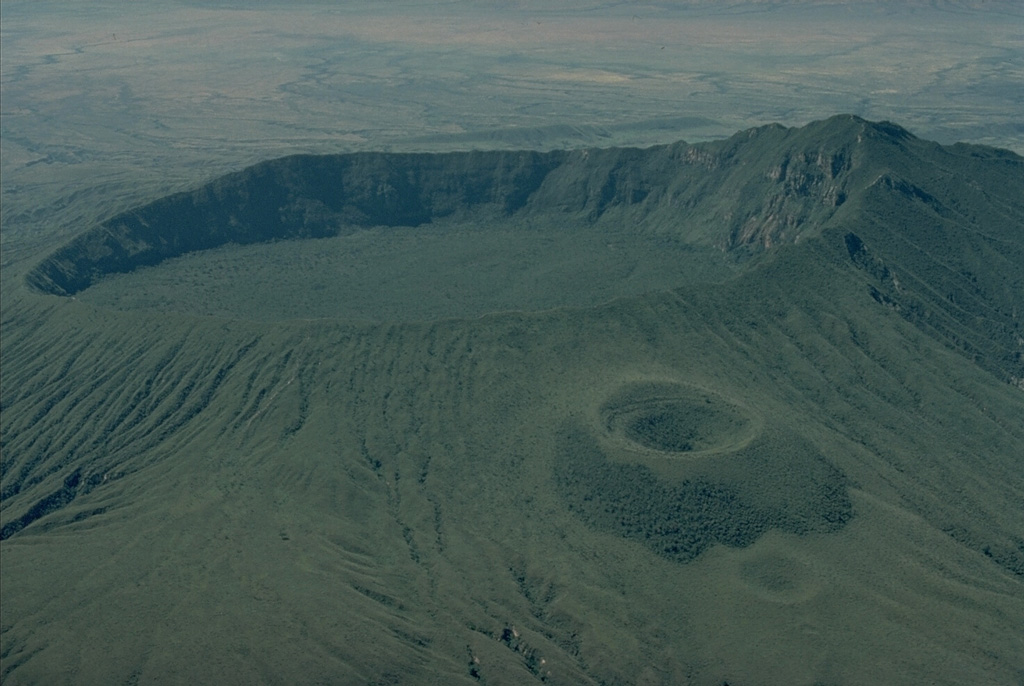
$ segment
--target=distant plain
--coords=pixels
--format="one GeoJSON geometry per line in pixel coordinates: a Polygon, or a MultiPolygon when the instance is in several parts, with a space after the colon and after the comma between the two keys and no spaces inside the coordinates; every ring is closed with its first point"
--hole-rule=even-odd
{"type": "Polygon", "coordinates": [[[1019,30],[1022,12],[1014,2],[884,3],[879,2],[627,3],[347,3],[137,2],[129,8],[104,2],[5,1],[0,76],[2,143],[0,162],[4,266],[95,221],[145,201],[261,160],[296,152],[328,153],[364,149],[546,148],[707,140],[775,121],[794,126],[844,111],[873,120],[891,119],[932,140],[985,143],[1024,152],[1019,83],[1024,76],[1024,38],[1019,30]]]}

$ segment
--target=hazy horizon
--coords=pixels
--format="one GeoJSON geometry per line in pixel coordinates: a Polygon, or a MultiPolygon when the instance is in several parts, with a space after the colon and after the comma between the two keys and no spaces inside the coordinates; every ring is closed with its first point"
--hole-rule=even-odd
{"type": "Polygon", "coordinates": [[[2,102],[2,217],[5,265],[53,237],[67,237],[103,216],[263,159],[299,152],[326,153],[378,149],[550,148],[708,140],[773,121],[792,127],[840,113],[897,122],[923,138],[989,144],[1024,152],[1019,81],[1024,65],[1023,10],[1013,3],[758,2],[754,3],[511,3],[303,3],[173,2],[120,4],[5,1],[0,76],[2,102]]]}

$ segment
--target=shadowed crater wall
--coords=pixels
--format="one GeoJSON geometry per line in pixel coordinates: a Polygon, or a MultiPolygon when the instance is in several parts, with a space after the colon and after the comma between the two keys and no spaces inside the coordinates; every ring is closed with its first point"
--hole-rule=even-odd
{"type": "Polygon", "coordinates": [[[333,236],[362,227],[379,226],[416,226],[472,209],[480,217],[508,215],[517,211],[550,171],[565,159],[566,153],[499,152],[454,154],[405,154],[361,153],[327,156],[300,155],[265,162],[214,181],[193,191],[176,194],[124,213],[84,233],[46,259],[28,275],[28,283],[41,291],[70,296],[88,287],[105,274],[127,272],[185,254],[229,244],[246,244],[333,236]]]}
{"type": "Polygon", "coordinates": [[[441,220],[488,222],[505,219],[540,219],[552,227],[592,223],[607,216],[618,224],[722,250],[766,247],[796,240],[803,228],[829,219],[847,196],[854,133],[890,139],[888,132],[854,117],[842,116],[798,130],[772,126],[741,133],[728,140],[692,146],[683,142],[644,149],[620,148],[544,152],[506,151],[435,153],[358,153],[320,156],[298,155],[261,163],[213,181],[193,191],[172,195],[122,214],[88,230],[46,258],[27,275],[27,282],[37,290],[58,295],[74,295],[106,275],[128,272],[186,254],[226,245],[338,236],[368,227],[415,227],[441,220]],[[763,160],[752,173],[749,159],[763,160]],[[784,158],[780,167],[766,164],[784,158]]]}
{"type": "MultiPolygon", "coordinates": [[[[837,234],[844,266],[857,274],[876,307],[895,311],[919,329],[1012,384],[1024,385],[1024,328],[1021,278],[1024,250],[1021,234],[1024,160],[1014,153],[976,146],[942,146],[916,138],[896,125],[840,115],[796,129],[770,124],[710,143],[544,152],[518,151],[301,155],[272,160],[126,212],[84,231],[27,272],[26,282],[37,291],[68,297],[110,276],[139,270],[140,278],[93,302],[122,309],[151,308],[248,319],[323,318],[420,321],[506,310],[534,310],[599,304],[613,298],[696,283],[721,283],[761,261],[746,258],[767,253],[778,259],[793,245],[837,234]],[[274,242],[276,256],[258,251],[179,267],[162,285],[142,277],[143,268],[218,249],[260,248],[274,242]],[[590,294],[581,298],[551,298],[552,293],[590,294]],[[389,312],[397,293],[405,300],[389,312]],[[177,299],[168,308],[152,302],[177,299]],[[267,264],[291,254],[274,269],[267,264]],[[448,305],[468,296],[472,303],[448,305]]],[[[654,441],[668,414],[633,429],[654,441]]],[[[804,279],[798,270],[777,275],[796,284],[804,279]]]]}

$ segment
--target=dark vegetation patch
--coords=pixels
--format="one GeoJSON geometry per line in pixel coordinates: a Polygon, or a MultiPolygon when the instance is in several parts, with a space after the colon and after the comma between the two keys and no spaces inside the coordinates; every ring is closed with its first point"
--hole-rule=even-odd
{"type": "Polygon", "coordinates": [[[985,556],[1010,573],[1024,579],[1024,538],[1009,536],[1001,536],[989,530],[982,534],[962,527],[948,525],[943,527],[945,533],[958,542],[972,549],[981,551],[985,556]]]}
{"type": "Polygon", "coordinates": [[[663,450],[680,452],[693,450],[697,433],[694,428],[695,422],[686,421],[686,408],[680,408],[677,404],[669,403],[661,407],[646,411],[639,415],[631,417],[624,432],[630,439],[648,447],[663,450]]]}
{"type": "Polygon", "coordinates": [[[715,462],[711,467],[695,472],[693,478],[672,481],[660,476],[644,465],[613,462],[592,433],[579,426],[568,424],[558,436],[555,481],[567,507],[590,527],[638,541],[659,555],[678,562],[690,562],[715,543],[736,547],[748,547],[772,527],[791,533],[833,532],[842,528],[853,515],[844,475],[800,441],[765,441],[715,462]]]}
{"type": "Polygon", "coordinates": [[[0,530],[0,540],[4,540],[21,530],[33,522],[70,504],[76,497],[82,484],[81,469],[77,469],[65,478],[60,488],[37,501],[23,515],[5,523],[0,530]]]}
{"type": "Polygon", "coordinates": [[[611,435],[620,435],[641,447],[664,452],[694,452],[726,447],[746,438],[749,431],[750,419],[738,408],[716,394],[676,384],[639,384],[623,390],[605,404],[601,411],[604,427],[611,435]]]}

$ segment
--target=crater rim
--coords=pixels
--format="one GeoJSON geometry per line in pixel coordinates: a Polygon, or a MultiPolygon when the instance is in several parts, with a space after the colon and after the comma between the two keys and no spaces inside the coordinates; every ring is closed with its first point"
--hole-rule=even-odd
{"type": "Polygon", "coordinates": [[[598,433],[605,442],[635,454],[679,460],[733,453],[748,445],[760,432],[762,423],[758,415],[743,404],[723,394],[698,385],[675,381],[640,381],[626,384],[614,392],[597,408],[598,433]]]}

